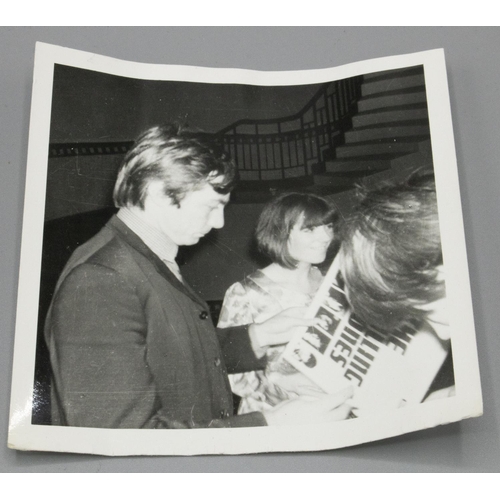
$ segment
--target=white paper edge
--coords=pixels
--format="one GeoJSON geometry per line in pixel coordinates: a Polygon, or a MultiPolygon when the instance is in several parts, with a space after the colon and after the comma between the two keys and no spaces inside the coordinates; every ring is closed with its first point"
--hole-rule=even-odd
{"type": "Polygon", "coordinates": [[[8,446],[20,450],[39,450],[110,455],[172,455],[235,454],[284,451],[304,451],[334,449],[377,440],[482,415],[482,400],[464,232],[444,54],[442,49],[374,59],[333,68],[302,71],[265,72],[239,69],[222,69],[135,63],[37,42],[36,51],[28,152],[12,383],[8,446]],[[82,428],[32,425],[31,418],[41,261],[51,104],[53,67],[55,63],[134,78],[219,83],[235,83],[261,85],[296,85],[341,79],[362,74],[423,64],[425,70],[428,105],[446,276],[457,396],[373,416],[324,425],[217,429],[175,430],[135,430],[82,428]]]}

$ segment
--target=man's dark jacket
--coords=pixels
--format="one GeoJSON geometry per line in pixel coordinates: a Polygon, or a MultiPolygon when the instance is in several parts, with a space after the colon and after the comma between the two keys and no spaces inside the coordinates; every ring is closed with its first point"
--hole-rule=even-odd
{"type": "Polygon", "coordinates": [[[124,223],[114,216],[98,234],[75,251],[60,277],[46,323],[45,334],[50,353],[53,373],[52,390],[53,425],[112,428],[177,428],[245,426],[266,425],[261,413],[233,416],[232,396],[226,373],[262,368],[262,362],[254,357],[246,327],[215,331],[212,324],[207,304],[188,286],[178,281],[168,268],[124,223]]]}

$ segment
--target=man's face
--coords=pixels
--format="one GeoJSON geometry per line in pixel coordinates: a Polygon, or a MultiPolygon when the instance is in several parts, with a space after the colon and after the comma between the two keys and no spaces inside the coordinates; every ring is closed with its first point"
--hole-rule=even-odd
{"type": "Polygon", "coordinates": [[[213,228],[222,228],[224,224],[224,209],[229,200],[230,194],[218,194],[209,183],[199,190],[188,192],[180,202],[180,206],[175,205],[169,197],[164,194],[160,183],[151,183],[145,205],[145,209],[149,222],[166,235],[179,246],[187,246],[195,244],[213,228]]]}

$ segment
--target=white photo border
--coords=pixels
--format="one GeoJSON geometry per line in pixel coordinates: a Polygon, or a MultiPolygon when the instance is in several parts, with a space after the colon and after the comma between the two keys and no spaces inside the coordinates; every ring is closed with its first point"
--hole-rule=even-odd
{"type": "Polygon", "coordinates": [[[300,71],[268,72],[238,69],[224,69],[135,63],[38,42],[36,49],[27,165],[13,370],[8,446],[15,449],[112,455],[180,455],[236,454],[325,450],[340,448],[386,438],[482,415],[482,399],[462,213],[444,50],[439,49],[362,61],[334,68],[300,71]],[[433,159],[436,184],[452,338],[456,396],[373,416],[368,419],[359,418],[326,425],[238,428],[230,429],[144,430],[81,428],[31,424],[41,262],[53,77],[55,63],[131,78],[213,83],[234,83],[260,85],[294,85],[332,81],[364,74],[419,65],[424,66],[433,159]]]}

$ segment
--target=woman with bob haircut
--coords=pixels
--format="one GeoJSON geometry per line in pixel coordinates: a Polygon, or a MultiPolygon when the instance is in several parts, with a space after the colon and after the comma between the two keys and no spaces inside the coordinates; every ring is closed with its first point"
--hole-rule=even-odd
{"type": "MultiPolygon", "coordinates": [[[[317,265],[324,263],[334,237],[334,226],[337,221],[337,212],[325,199],[312,194],[286,193],[275,198],[264,207],[257,224],[255,235],[258,251],[269,260],[269,265],[254,272],[241,281],[232,285],[226,292],[218,326],[222,328],[252,323],[260,323],[286,309],[294,307],[304,307],[310,304],[324,276],[317,265]]],[[[285,346],[274,346],[266,350],[266,370],[243,373],[229,376],[233,392],[241,398],[238,414],[270,409],[285,400],[320,391],[307,378],[298,372],[289,364],[278,358],[285,346]]]]}

